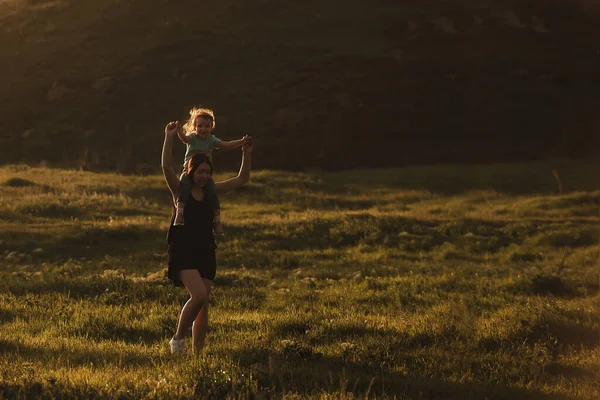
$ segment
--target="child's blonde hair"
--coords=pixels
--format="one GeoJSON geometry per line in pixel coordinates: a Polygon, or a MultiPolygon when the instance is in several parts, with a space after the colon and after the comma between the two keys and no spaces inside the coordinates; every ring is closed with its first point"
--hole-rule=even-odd
{"type": "Polygon", "coordinates": [[[189,134],[195,131],[194,122],[197,117],[202,117],[207,119],[212,122],[212,128],[214,128],[216,123],[215,122],[214,112],[210,109],[197,107],[194,107],[189,111],[190,117],[183,126],[183,133],[189,134]]]}

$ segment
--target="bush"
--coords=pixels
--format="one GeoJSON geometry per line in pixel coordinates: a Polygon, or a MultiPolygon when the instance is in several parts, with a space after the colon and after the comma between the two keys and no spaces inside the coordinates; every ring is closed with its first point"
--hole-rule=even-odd
{"type": "Polygon", "coordinates": [[[532,292],[536,294],[549,294],[557,296],[572,294],[572,290],[563,279],[558,276],[554,275],[548,275],[538,274],[532,279],[531,286],[532,292]]]}
{"type": "Polygon", "coordinates": [[[3,186],[14,187],[21,187],[34,186],[35,184],[34,182],[29,180],[16,177],[13,177],[6,180],[2,183],[3,186]]]}

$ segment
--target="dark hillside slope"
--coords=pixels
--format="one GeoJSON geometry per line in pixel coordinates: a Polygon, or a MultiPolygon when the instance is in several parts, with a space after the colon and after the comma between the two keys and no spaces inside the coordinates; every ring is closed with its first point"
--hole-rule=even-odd
{"type": "MultiPolygon", "coordinates": [[[[600,126],[600,21],[592,10],[570,0],[356,1],[309,0],[300,2],[222,0],[218,2],[175,0],[98,0],[82,1],[11,0],[0,3],[0,140],[0,162],[41,161],[94,168],[118,168],[130,172],[142,163],[157,164],[164,123],[173,118],[184,119],[188,108],[197,103],[216,109],[217,135],[229,140],[250,132],[256,137],[257,167],[278,168],[381,166],[444,161],[475,162],[586,155],[598,151],[600,126]]],[[[218,167],[230,167],[237,162],[237,152],[217,154],[218,167]]]]}

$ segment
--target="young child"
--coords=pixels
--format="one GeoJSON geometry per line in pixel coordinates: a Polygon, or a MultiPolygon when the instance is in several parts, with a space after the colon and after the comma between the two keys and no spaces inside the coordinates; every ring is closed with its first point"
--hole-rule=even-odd
{"type": "MultiPolygon", "coordinates": [[[[212,161],[212,152],[215,148],[224,149],[234,149],[242,146],[248,138],[247,136],[237,140],[229,141],[223,141],[212,135],[212,131],[215,126],[215,119],[213,111],[209,109],[193,107],[190,111],[190,118],[183,126],[183,132],[179,129],[177,135],[183,143],[186,144],[186,151],[184,159],[184,171],[180,178],[180,185],[179,196],[177,200],[176,213],[174,225],[184,225],[184,210],[185,204],[190,194],[192,183],[191,179],[186,172],[187,163],[192,156],[197,153],[205,153],[212,161]]],[[[211,177],[205,187],[205,194],[206,198],[211,204],[214,210],[213,232],[219,235],[223,233],[223,229],[220,219],[220,205],[216,193],[214,180],[211,177]]]]}

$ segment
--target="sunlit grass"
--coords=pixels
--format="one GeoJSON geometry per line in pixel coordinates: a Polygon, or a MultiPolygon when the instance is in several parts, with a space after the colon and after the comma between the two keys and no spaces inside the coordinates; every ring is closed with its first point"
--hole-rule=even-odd
{"type": "Polygon", "coordinates": [[[64,397],[179,398],[207,397],[426,398],[598,398],[599,317],[598,266],[600,254],[600,191],[592,171],[573,164],[573,191],[560,196],[546,179],[546,167],[534,165],[522,178],[512,166],[477,167],[478,184],[463,167],[429,167],[341,173],[258,171],[248,186],[221,199],[227,235],[219,239],[219,265],[211,306],[211,332],[203,355],[178,359],[169,354],[167,341],[176,326],[177,316],[186,294],[165,280],[166,256],[165,234],[170,216],[169,194],[161,176],[138,177],[13,166],[0,168],[0,355],[0,394],[9,398],[64,397]],[[497,176],[511,176],[511,186],[497,176]]]}

